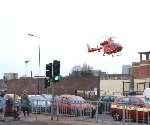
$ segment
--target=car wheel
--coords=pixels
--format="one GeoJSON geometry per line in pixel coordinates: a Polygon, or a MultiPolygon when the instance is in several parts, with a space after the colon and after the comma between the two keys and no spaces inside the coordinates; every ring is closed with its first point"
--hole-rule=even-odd
{"type": "Polygon", "coordinates": [[[122,119],[121,115],[118,113],[116,111],[113,115],[114,122],[115,121],[121,121],[122,119]]]}

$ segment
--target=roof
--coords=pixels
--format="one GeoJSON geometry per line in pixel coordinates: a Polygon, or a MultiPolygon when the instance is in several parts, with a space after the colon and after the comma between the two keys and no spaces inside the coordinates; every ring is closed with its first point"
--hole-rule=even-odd
{"type": "Polygon", "coordinates": [[[45,98],[41,95],[28,95],[29,99],[34,100],[43,100],[43,101],[48,99],[45,98]]]}
{"type": "Polygon", "coordinates": [[[138,52],[138,54],[150,54],[150,51],[146,51],[148,52],[138,52]]]}

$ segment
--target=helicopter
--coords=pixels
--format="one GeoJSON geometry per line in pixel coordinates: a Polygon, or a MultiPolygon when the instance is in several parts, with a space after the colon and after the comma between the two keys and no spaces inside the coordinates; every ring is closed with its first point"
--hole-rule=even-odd
{"type": "Polygon", "coordinates": [[[104,53],[103,54],[104,57],[107,53],[107,55],[112,55],[112,56],[116,53],[117,53],[121,52],[123,47],[118,43],[114,42],[115,41],[111,38],[113,37],[109,37],[109,38],[101,43],[100,42],[100,46],[96,45],[98,46],[95,48],[90,47],[87,43],[88,51],[89,52],[93,52],[98,51],[99,53],[102,49],[104,53]]]}

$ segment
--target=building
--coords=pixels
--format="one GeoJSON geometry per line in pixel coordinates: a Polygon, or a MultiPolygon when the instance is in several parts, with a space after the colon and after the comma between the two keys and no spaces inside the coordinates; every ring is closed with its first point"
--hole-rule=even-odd
{"type": "Polygon", "coordinates": [[[105,75],[106,73],[107,72],[103,72],[100,70],[91,70],[92,75],[94,76],[105,75]]]}
{"type": "Polygon", "coordinates": [[[101,80],[126,80],[130,79],[130,75],[128,74],[101,74],[100,77],[101,80]]]}
{"type": "Polygon", "coordinates": [[[131,65],[123,65],[122,68],[122,74],[130,74],[130,71],[132,67],[131,65]]]}
{"type": "Polygon", "coordinates": [[[7,80],[18,79],[18,73],[4,73],[4,79],[7,80]]]}
{"type": "MultiPolygon", "coordinates": [[[[130,79],[129,75],[125,74],[101,74],[101,76],[72,76],[61,78],[61,80],[60,81],[55,83],[54,85],[55,91],[55,95],[68,94],[78,95],[84,97],[85,99],[94,100],[98,97],[102,95],[124,95],[124,92],[128,93],[129,87],[129,83],[130,79]]],[[[7,93],[15,93],[19,95],[21,94],[23,90],[27,90],[29,94],[38,94],[38,92],[41,93],[52,93],[51,90],[51,86],[46,89],[45,87],[44,89],[44,78],[40,77],[40,78],[33,77],[31,78],[25,77],[27,78],[16,79],[8,80],[7,83],[7,93]]],[[[0,80],[1,84],[3,83],[3,80],[0,80]]]]}
{"type": "Polygon", "coordinates": [[[139,52],[140,56],[140,62],[134,62],[132,63],[133,69],[133,74],[135,79],[145,79],[150,78],[150,59],[149,58],[150,52],[139,52]],[[146,57],[146,58],[144,61],[143,56],[144,54],[146,57]]]}
{"type": "Polygon", "coordinates": [[[142,94],[143,94],[144,89],[146,88],[150,88],[150,60],[149,56],[150,58],[149,54],[150,56],[150,51],[146,52],[141,52],[137,53],[140,54],[140,61],[138,62],[133,62],[132,65],[133,70],[132,71],[134,79],[134,90],[142,94]],[[145,58],[143,57],[144,55],[145,57],[145,58]]]}
{"type": "Polygon", "coordinates": [[[126,95],[127,92],[128,94],[130,79],[130,75],[128,74],[102,74],[100,77],[100,95],[126,95]]]}
{"type": "Polygon", "coordinates": [[[113,79],[108,79],[106,80],[101,80],[100,83],[100,93],[101,97],[103,95],[127,95],[127,94],[129,90],[129,86],[130,80],[128,79],[129,80],[125,80],[121,79],[123,80],[119,79],[121,80],[115,79],[117,80],[113,79]],[[128,83],[126,84],[123,83],[128,83]]]}

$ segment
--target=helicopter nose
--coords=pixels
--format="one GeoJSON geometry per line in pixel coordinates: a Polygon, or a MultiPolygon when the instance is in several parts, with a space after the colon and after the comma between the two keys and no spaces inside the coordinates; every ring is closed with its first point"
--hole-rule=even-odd
{"type": "Polygon", "coordinates": [[[119,48],[120,52],[121,51],[123,47],[121,45],[119,48]]]}
{"type": "Polygon", "coordinates": [[[121,46],[119,46],[118,49],[118,51],[121,51],[123,47],[121,46]]]}

